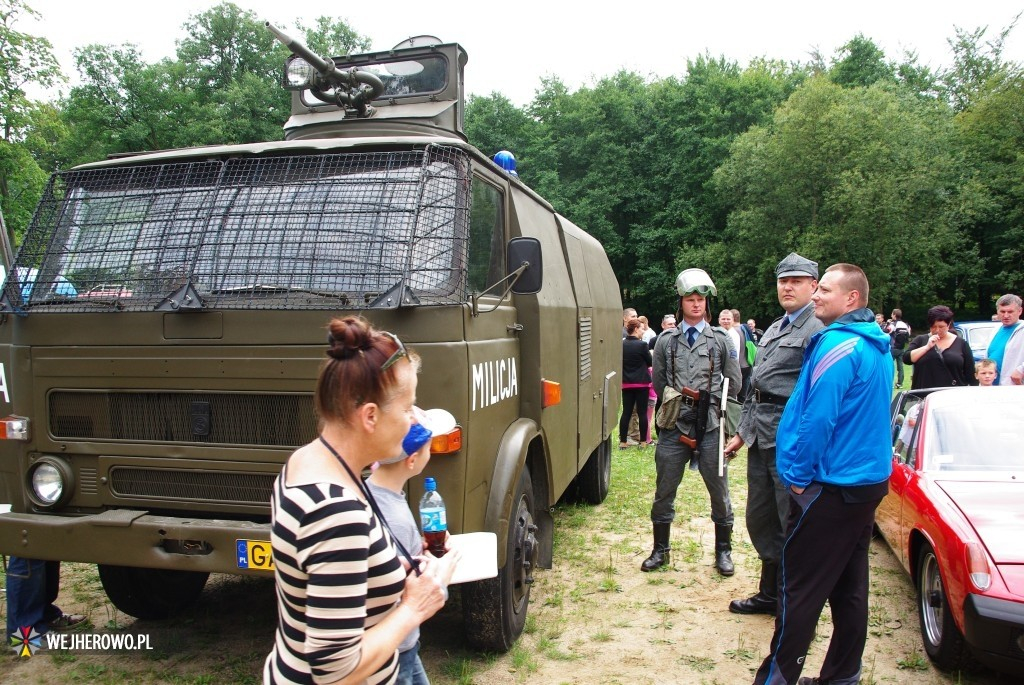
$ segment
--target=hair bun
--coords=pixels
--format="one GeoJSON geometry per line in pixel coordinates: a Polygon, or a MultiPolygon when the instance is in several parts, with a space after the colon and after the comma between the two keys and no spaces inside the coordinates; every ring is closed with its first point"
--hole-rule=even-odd
{"type": "Polygon", "coordinates": [[[329,325],[327,340],[329,347],[327,354],[334,359],[343,360],[348,359],[365,350],[370,348],[372,343],[372,334],[369,326],[366,321],[356,317],[347,317],[343,319],[333,319],[329,325]]]}

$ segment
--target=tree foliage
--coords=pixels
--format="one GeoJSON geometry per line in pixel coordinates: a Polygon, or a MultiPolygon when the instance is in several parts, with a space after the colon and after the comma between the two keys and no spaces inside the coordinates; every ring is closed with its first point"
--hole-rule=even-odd
{"type": "Polygon", "coordinates": [[[27,224],[46,175],[22,144],[33,105],[26,96],[25,86],[32,82],[48,88],[63,79],[49,41],[18,31],[15,27],[20,19],[39,15],[21,0],[0,0],[0,211],[5,215],[7,228],[15,240],[27,224]]]}
{"type": "Polygon", "coordinates": [[[37,13],[21,0],[0,0],[0,131],[4,140],[11,141],[16,139],[26,123],[25,116],[31,105],[25,93],[25,86],[30,83],[45,87],[49,87],[64,79],[48,40],[20,32],[15,27],[19,20],[26,17],[39,17],[37,13]]]}
{"type": "Polygon", "coordinates": [[[773,297],[761,284],[771,281],[775,263],[793,249],[814,257],[819,263],[852,262],[864,268],[871,283],[871,298],[881,310],[908,301],[929,302],[964,285],[978,269],[976,256],[952,214],[959,178],[953,154],[954,132],[951,120],[939,106],[876,85],[845,89],[822,77],[814,77],[777,110],[770,124],[749,131],[736,141],[729,160],[716,171],[716,190],[731,207],[725,239],[731,249],[724,253],[723,269],[730,275],[729,291],[742,294],[739,299],[767,307],[773,297]],[[749,279],[752,269],[759,275],[749,279]]]}
{"type": "MultiPolygon", "coordinates": [[[[686,62],[678,74],[657,78],[622,70],[572,92],[556,75],[542,80],[531,103],[519,108],[499,92],[468,99],[465,120],[465,136],[489,157],[504,148],[516,154],[521,179],[605,245],[626,301],[654,318],[676,307],[672,284],[679,270],[693,265],[708,269],[719,287],[719,306],[737,307],[758,319],[773,318],[779,311],[772,284],[774,265],[795,249],[823,265],[843,261],[863,265],[872,281],[871,302],[880,310],[900,305],[910,316],[940,302],[981,317],[991,312],[997,294],[1024,286],[1024,80],[1020,65],[1003,60],[1004,45],[1017,20],[999,33],[955,28],[950,69],[923,67],[911,51],[892,59],[866,35],[855,35],[829,58],[818,54],[802,65],[761,58],[743,66],[725,56],[700,55],[686,62]]],[[[150,64],[133,45],[87,45],[74,53],[79,82],[58,103],[31,103],[24,94],[25,83],[49,85],[62,78],[47,41],[17,32],[17,19],[34,14],[22,0],[0,0],[0,180],[7,223],[18,232],[27,224],[48,172],[122,152],[279,139],[290,110],[289,94],[278,86],[286,53],[253,13],[227,1],[188,18],[173,56],[150,64]]],[[[366,51],[370,40],[343,21],[322,15],[310,26],[298,24],[295,32],[318,54],[334,56],[366,51]]]]}

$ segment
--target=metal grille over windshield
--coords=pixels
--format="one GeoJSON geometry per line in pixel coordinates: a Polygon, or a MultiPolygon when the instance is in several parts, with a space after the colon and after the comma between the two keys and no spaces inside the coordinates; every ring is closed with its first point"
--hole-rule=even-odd
{"type": "Polygon", "coordinates": [[[468,155],[456,148],[430,146],[423,150],[246,158],[69,171],[53,175],[5,287],[3,305],[9,310],[61,311],[224,309],[340,309],[459,303],[465,301],[471,173],[468,155]]]}

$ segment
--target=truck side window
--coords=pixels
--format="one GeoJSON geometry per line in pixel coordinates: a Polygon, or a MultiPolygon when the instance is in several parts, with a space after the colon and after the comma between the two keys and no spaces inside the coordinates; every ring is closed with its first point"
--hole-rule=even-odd
{"type": "Polygon", "coordinates": [[[504,227],[503,196],[499,189],[478,177],[474,177],[472,187],[472,206],[469,248],[469,291],[479,292],[492,285],[504,276],[504,227]]]}

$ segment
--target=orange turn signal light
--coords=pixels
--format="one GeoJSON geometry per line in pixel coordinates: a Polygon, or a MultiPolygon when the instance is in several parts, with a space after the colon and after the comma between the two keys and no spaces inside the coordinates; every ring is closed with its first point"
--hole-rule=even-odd
{"type": "Polygon", "coordinates": [[[430,450],[432,454],[448,454],[458,452],[462,447],[462,436],[461,427],[458,426],[447,433],[437,435],[432,438],[430,450]]]}
{"type": "Polygon", "coordinates": [[[559,404],[561,401],[561,390],[560,383],[542,379],[542,408],[559,404]]]}

